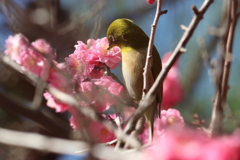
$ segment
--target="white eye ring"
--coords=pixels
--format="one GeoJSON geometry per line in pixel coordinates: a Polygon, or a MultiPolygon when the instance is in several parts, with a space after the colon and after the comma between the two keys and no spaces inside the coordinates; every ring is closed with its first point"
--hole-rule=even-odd
{"type": "Polygon", "coordinates": [[[114,42],[115,40],[114,36],[111,35],[109,35],[108,39],[109,37],[110,41],[114,42]]]}

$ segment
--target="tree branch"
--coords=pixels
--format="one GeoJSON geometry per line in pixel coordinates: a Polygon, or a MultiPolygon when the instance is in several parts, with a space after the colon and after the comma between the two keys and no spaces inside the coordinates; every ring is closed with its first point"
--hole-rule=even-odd
{"type": "Polygon", "coordinates": [[[185,51],[186,51],[185,47],[188,42],[192,36],[197,26],[202,19],[206,11],[213,2],[213,0],[205,0],[198,12],[194,11],[194,16],[192,20],[187,28],[184,33],[178,44],[166,64],[164,65],[162,70],[155,81],[153,85],[142,101],[140,103],[138,108],[130,120],[126,127],[124,131],[126,133],[130,133],[136,124],[138,120],[141,116],[147,109],[152,102],[153,102],[156,95],[168,72],[173,65],[181,54],[185,51]]]}
{"type": "Polygon", "coordinates": [[[162,4],[162,0],[157,0],[157,7],[155,17],[152,25],[151,26],[151,32],[148,47],[146,59],[143,75],[143,90],[142,99],[143,99],[145,95],[148,91],[150,87],[149,84],[149,76],[151,68],[152,55],[152,51],[154,44],[154,39],[157,25],[160,17],[163,12],[161,10],[162,4]]]}
{"type": "Polygon", "coordinates": [[[90,147],[89,146],[89,145],[85,142],[56,138],[45,136],[39,134],[22,132],[16,131],[0,128],[0,143],[17,146],[44,151],[62,154],[73,154],[77,150],[82,150],[90,147]]]}
{"type": "Polygon", "coordinates": [[[227,42],[226,45],[225,59],[223,75],[222,88],[223,93],[222,94],[223,101],[226,101],[226,97],[227,93],[229,86],[228,88],[228,83],[230,71],[232,59],[233,56],[232,55],[233,42],[234,34],[238,18],[237,15],[238,0],[233,0],[231,1],[230,20],[230,25],[227,42]]]}
{"type": "Polygon", "coordinates": [[[212,135],[218,134],[221,132],[222,124],[222,123],[224,116],[223,108],[226,103],[226,97],[229,86],[228,85],[228,81],[230,72],[232,57],[232,49],[234,33],[238,18],[237,8],[238,4],[238,0],[230,0],[226,6],[227,8],[227,17],[226,15],[227,21],[226,20],[227,25],[225,26],[227,26],[225,34],[224,39],[222,50],[223,54],[220,61],[221,65],[221,69],[219,78],[218,87],[217,93],[215,98],[214,105],[212,113],[211,121],[208,130],[209,134],[212,135]]]}

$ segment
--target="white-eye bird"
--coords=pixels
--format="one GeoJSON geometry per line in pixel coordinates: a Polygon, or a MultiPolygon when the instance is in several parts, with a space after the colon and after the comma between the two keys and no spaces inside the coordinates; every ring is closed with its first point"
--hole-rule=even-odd
{"type": "MultiPolygon", "coordinates": [[[[109,27],[107,31],[107,36],[109,43],[109,49],[115,46],[120,47],[122,52],[122,72],[126,87],[131,97],[137,101],[139,101],[142,99],[143,87],[143,73],[145,65],[149,40],[149,38],[140,27],[139,27],[132,21],[128,19],[122,18],[124,19],[118,19],[112,22],[109,27]]],[[[160,113],[155,113],[160,110],[156,108],[161,105],[162,97],[162,86],[156,97],[156,99],[147,110],[144,114],[147,122],[150,129],[150,140],[152,139],[153,131],[153,126],[155,115],[160,115],[160,113]]],[[[151,70],[148,76],[149,82],[150,87],[151,87],[161,70],[162,66],[161,60],[157,49],[153,45],[152,53],[151,70]]]]}

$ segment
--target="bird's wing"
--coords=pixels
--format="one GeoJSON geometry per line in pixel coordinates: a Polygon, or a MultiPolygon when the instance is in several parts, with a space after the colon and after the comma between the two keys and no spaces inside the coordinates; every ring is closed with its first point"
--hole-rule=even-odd
{"type": "MultiPolygon", "coordinates": [[[[152,66],[151,68],[154,80],[156,80],[156,79],[158,75],[162,69],[162,64],[159,53],[158,52],[156,48],[155,49],[155,45],[153,48],[152,55],[152,66]]],[[[158,92],[157,97],[157,98],[159,105],[157,108],[158,108],[157,111],[157,116],[160,117],[161,110],[162,94],[163,87],[162,85],[158,92]]]]}

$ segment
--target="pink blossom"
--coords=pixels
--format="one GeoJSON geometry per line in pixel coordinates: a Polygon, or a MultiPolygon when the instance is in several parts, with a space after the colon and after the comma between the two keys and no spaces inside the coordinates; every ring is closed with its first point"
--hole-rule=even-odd
{"type": "Polygon", "coordinates": [[[81,82],[80,87],[81,85],[80,91],[83,92],[88,99],[89,102],[94,106],[97,111],[101,113],[109,109],[111,105],[116,104],[117,102],[116,100],[103,90],[97,86],[94,82],[88,81],[84,82],[81,82]]]}
{"type": "Polygon", "coordinates": [[[160,159],[167,160],[211,160],[215,159],[220,160],[239,160],[240,156],[240,142],[239,133],[228,136],[219,137],[211,139],[201,130],[192,129],[188,128],[179,128],[177,127],[173,128],[171,127],[164,131],[162,135],[155,137],[151,147],[146,150],[146,155],[145,159],[149,159],[156,160],[160,159]]]}
{"type": "Polygon", "coordinates": [[[158,120],[161,120],[163,126],[169,126],[175,124],[182,125],[183,127],[184,123],[184,120],[182,116],[181,116],[179,111],[175,109],[170,109],[166,110],[162,110],[161,113],[161,119],[158,118],[158,120]]]}
{"type": "MultiPolygon", "coordinates": [[[[181,116],[179,111],[175,109],[169,109],[167,110],[161,110],[161,120],[160,118],[156,118],[154,122],[154,136],[156,137],[161,135],[164,134],[165,129],[168,127],[172,126],[176,126],[180,128],[184,126],[184,121],[182,116],[181,116]]],[[[146,122],[145,127],[145,129],[141,135],[138,137],[144,142],[142,143],[146,143],[148,142],[149,132],[148,126],[146,122]]]]}
{"type": "Polygon", "coordinates": [[[29,71],[38,76],[41,76],[41,74],[45,65],[46,61],[44,57],[40,54],[36,51],[38,51],[45,54],[51,54],[54,59],[56,57],[56,53],[46,41],[41,39],[37,40],[31,44],[28,41],[26,37],[25,37],[21,34],[17,34],[14,36],[9,36],[9,37],[6,41],[6,47],[5,54],[10,56],[10,58],[14,60],[21,65],[25,69],[29,71]],[[36,50],[33,49],[35,48],[36,50]]]}
{"type": "Polygon", "coordinates": [[[120,96],[121,93],[125,91],[124,90],[123,86],[122,86],[118,83],[115,82],[111,77],[107,76],[104,76],[99,79],[94,79],[92,80],[95,84],[104,88],[108,89],[109,92],[114,95],[119,96],[120,96]]]}
{"type": "MultiPolygon", "coordinates": [[[[162,63],[164,64],[167,63],[167,62],[171,56],[172,54],[172,52],[169,52],[165,53],[162,59],[162,63]]],[[[178,69],[178,61],[176,61],[173,65],[172,67],[177,67],[178,69]]]]}
{"type": "Polygon", "coordinates": [[[33,73],[37,76],[40,76],[43,70],[44,65],[46,62],[46,60],[40,55],[31,49],[29,47],[24,53],[23,51],[19,60],[20,62],[19,64],[21,65],[27,70],[33,73]]]}
{"type": "Polygon", "coordinates": [[[120,122],[122,122],[122,117],[117,115],[118,114],[106,114],[108,115],[103,114],[102,116],[107,119],[110,120],[116,120],[116,118],[119,118],[120,122]]]}
{"type": "Polygon", "coordinates": [[[134,113],[136,110],[135,108],[131,107],[124,107],[122,113],[123,116],[125,120],[130,119],[128,118],[132,118],[131,117],[134,113]]]}
{"type": "Polygon", "coordinates": [[[9,36],[7,40],[6,41],[6,50],[3,52],[7,55],[11,57],[10,58],[16,61],[18,62],[16,63],[20,63],[19,61],[22,53],[24,52],[28,49],[29,43],[27,38],[21,34],[17,34],[13,36],[9,36]]]}
{"type": "Polygon", "coordinates": [[[201,152],[200,157],[199,159],[210,160],[214,159],[223,160],[239,160],[240,158],[240,133],[238,129],[233,135],[227,136],[217,137],[216,139],[212,139],[210,143],[205,144],[203,148],[201,148],[201,152]]]}
{"type": "Polygon", "coordinates": [[[149,4],[153,4],[155,1],[156,0],[146,0],[149,4]]]}
{"type": "Polygon", "coordinates": [[[90,125],[87,128],[89,134],[97,141],[101,143],[103,143],[111,141],[115,139],[115,138],[114,134],[107,129],[103,124],[95,121],[92,121],[90,125]]]}
{"type": "Polygon", "coordinates": [[[75,49],[76,48],[73,54],[70,54],[69,57],[65,58],[66,63],[68,67],[69,71],[72,75],[81,74],[88,77],[90,70],[90,69],[85,59],[86,59],[86,45],[80,41],[78,41],[78,45],[75,45],[75,49]]]}
{"type": "MultiPolygon", "coordinates": [[[[183,99],[184,92],[182,86],[180,82],[179,75],[179,71],[177,63],[175,63],[172,68],[171,68],[164,81],[163,86],[163,94],[162,109],[166,109],[171,108],[178,103],[183,99]]],[[[163,61],[163,65],[165,64],[171,55],[171,53],[166,53],[163,58],[162,63],[163,61]]]]}
{"type": "Polygon", "coordinates": [[[110,94],[106,94],[99,92],[99,96],[98,94],[95,98],[95,102],[94,100],[92,103],[100,113],[104,112],[110,108],[110,106],[111,106],[117,103],[117,100],[109,95],[110,94]]]}
{"type": "Polygon", "coordinates": [[[43,39],[37,39],[37,40],[31,43],[34,48],[35,46],[35,49],[42,53],[47,55],[51,55],[52,59],[55,60],[56,58],[56,53],[55,49],[54,49],[49,45],[51,44],[49,44],[43,39]]]}
{"type": "Polygon", "coordinates": [[[31,45],[28,41],[26,37],[25,37],[21,34],[17,34],[13,36],[9,36],[9,37],[6,41],[6,47],[5,54],[10,56],[10,58],[14,60],[19,64],[25,68],[23,69],[25,69],[33,73],[38,76],[40,76],[45,62],[44,58],[33,50],[31,49],[30,45],[31,45]]]}
{"type": "Polygon", "coordinates": [[[63,63],[58,63],[55,61],[52,62],[56,65],[54,67],[53,65],[49,72],[49,76],[47,81],[48,81],[50,85],[66,93],[72,93],[71,81],[70,83],[69,80],[63,75],[67,75],[66,65],[63,63]]]}
{"type": "Polygon", "coordinates": [[[55,99],[53,95],[48,92],[45,92],[43,95],[47,101],[47,106],[56,110],[56,112],[64,112],[68,109],[68,105],[59,101],[55,99]]]}
{"type": "Polygon", "coordinates": [[[104,63],[112,69],[116,68],[118,64],[121,60],[121,52],[120,48],[116,47],[114,47],[109,51],[107,50],[108,46],[108,41],[106,37],[103,37],[105,38],[95,40],[91,39],[90,38],[87,42],[87,44],[89,47],[88,53],[89,53],[86,60],[90,63],[95,63],[99,62],[104,63]]]}
{"type": "Polygon", "coordinates": [[[98,40],[91,39],[87,40],[87,45],[80,41],[78,41],[78,44],[74,46],[76,48],[73,54],[69,55],[69,57],[65,59],[70,71],[72,75],[80,74],[87,77],[91,79],[95,78],[99,78],[103,76],[104,72],[101,70],[105,67],[104,63],[105,64],[111,68],[116,68],[118,64],[121,60],[121,52],[119,48],[115,47],[113,48],[109,51],[107,50],[108,44],[107,38],[103,38],[101,39],[96,39],[98,40]]]}
{"type": "Polygon", "coordinates": [[[88,100],[90,102],[94,101],[95,97],[96,92],[97,94],[97,88],[95,84],[94,86],[94,83],[90,81],[85,81],[87,82],[81,82],[80,85],[79,91],[84,93],[84,94],[88,100]]]}
{"type": "Polygon", "coordinates": [[[118,96],[121,96],[119,95],[123,94],[123,87],[119,84],[115,82],[112,78],[107,76],[104,76],[99,79],[93,79],[90,81],[86,81],[80,82],[80,87],[79,91],[83,92],[86,96],[87,97],[89,102],[95,107],[97,111],[101,113],[109,109],[111,105],[113,105],[117,103],[118,102],[111,94],[118,96]]]}
{"type": "MultiPolygon", "coordinates": [[[[77,108],[73,107],[70,106],[68,109],[68,110],[72,115],[70,119],[69,119],[71,127],[76,130],[77,130],[81,129],[84,124],[86,120],[85,121],[85,116],[80,112],[79,112],[77,108]]],[[[86,104],[82,104],[85,102],[81,103],[83,102],[80,102],[80,105],[84,106],[86,104]]]]}

